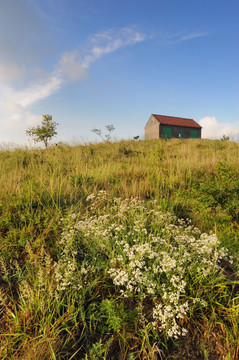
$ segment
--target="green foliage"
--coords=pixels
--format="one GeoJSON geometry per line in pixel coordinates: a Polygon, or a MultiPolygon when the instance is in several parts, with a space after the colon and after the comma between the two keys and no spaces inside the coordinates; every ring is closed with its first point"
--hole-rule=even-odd
{"type": "MultiPolygon", "coordinates": [[[[130,313],[136,323],[142,323],[154,337],[177,338],[186,334],[187,330],[178,324],[177,319],[185,319],[189,310],[193,313],[193,309],[207,309],[208,305],[213,306],[218,305],[227,306],[228,297],[223,298],[220,293],[216,295],[216,289],[220,288],[225,296],[227,280],[223,274],[222,261],[233,264],[233,258],[229,256],[227,250],[219,247],[219,243],[215,236],[202,234],[187,221],[179,220],[169,213],[161,212],[153,202],[145,203],[135,199],[123,201],[119,199],[109,200],[111,204],[109,213],[102,205],[103,215],[88,216],[78,221],[71,221],[77,217],[71,215],[66,219],[67,225],[61,237],[62,252],[56,268],[57,287],[60,292],[65,291],[70,286],[72,290],[86,295],[86,291],[96,285],[95,280],[101,278],[101,290],[108,297],[101,302],[99,311],[91,302],[91,307],[97,315],[94,322],[98,329],[104,329],[104,333],[112,332],[117,334],[123,326],[128,326],[130,313]],[[213,298],[204,291],[210,287],[215,290],[213,298]],[[107,284],[111,283],[111,278],[114,286],[107,289],[107,284]],[[131,303],[134,302],[134,316],[131,310],[131,303]],[[147,303],[151,304],[150,311],[146,308],[147,303]],[[93,267],[91,259],[95,259],[93,267]],[[123,300],[128,299],[128,303],[123,300]]],[[[97,202],[108,196],[101,192],[97,195],[89,197],[92,211],[99,206],[97,202]]]]}
{"type": "Polygon", "coordinates": [[[225,135],[223,135],[221,139],[221,141],[229,141],[230,139],[230,137],[225,135]]]}
{"type": "Polygon", "coordinates": [[[238,311],[239,207],[238,159],[239,153],[239,144],[228,141],[186,140],[171,139],[173,141],[124,141],[117,143],[105,141],[99,144],[73,147],[63,144],[45,149],[18,149],[0,152],[0,321],[1,326],[0,355],[1,359],[28,360],[30,355],[40,359],[139,359],[194,358],[195,353],[217,359],[226,357],[236,359],[239,347],[238,311]],[[170,334],[176,309],[188,302],[188,309],[175,321],[180,328],[188,329],[187,335],[173,340],[170,334]],[[169,262],[165,254],[176,261],[176,267],[156,274],[155,270],[158,265],[163,269],[169,262]],[[162,308],[165,313],[167,305],[171,305],[171,317],[167,318],[166,327],[162,329],[162,308]],[[196,226],[206,233],[204,245],[200,242],[200,234],[192,234],[196,226]],[[180,290],[176,295],[173,275],[183,277],[177,283],[180,290]],[[222,247],[229,249],[228,255],[218,259],[222,247]],[[170,296],[175,299],[175,306],[162,296],[170,296]],[[210,246],[212,239],[216,241],[210,254],[206,251],[210,246]],[[196,254],[192,244],[199,244],[196,254]],[[131,206],[124,208],[123,204],[132,202],[131,206]],[[209,231],[216,232],[217,239],[209,231]],[[206,276],[205,268],[210,272],[206,276]],[[180,261],[183,265],[180,272],[180,261]],[[212,260],[212,264],[205,263],[212,260]]]}
{"type": "Polygon", "coordinates": [[[84,359],[85,360],[104,360],[107,358],[104,356],[105,352],[104,346],[101,339],[100,338],[99,342],[94,343],[91,348],[88,356],[87,353],[84,359]]]}
{"type": "Polygon", "coordinates": [[[128,156],[133,155],[134,151],[129,148],[126,148],[125,146],[121,148],[120,147],[119,152],[122,154],[128,156]]]}
{"type": "Polygon", "coordinates": [[[112,332],[116,332],[120,331],[122,324],[122,319],[117,313],[114,302],[111,300],[105,299],[107,300],[103,300],[100,307],[101,307],[101,311],[103,316],[105,317],[107,326],[107,330],[114,331],[112,332]]]}
{"type": "Polygon", "coordinates": [[[194,171],[191,182],[190,188],[180,192],[183,198],[188,202],[190,201],[192,212],[197,212],[197,219],[202,223],[201,227],[207,230],[216,227],[220,239],[224,238],[227,247],[236,249],[236,245],[239,244],[239,235],[237,230],[239,222],[239,184],[238,169],[230,164],[221,161],[216,163],[212,172],[205,173],[204,171],[194,171]]]}
{"type": "Polygon", "coordinates": [[[41,126],[34,127],[30,129],[26,130],[26,134],[32,138],[36,142],[43,142],[45,146],[46,147],[47,147],[50,140],[57,134],[56,130],[58,123],[52,120],[52,116],[48,114],[46,115],[42,115],[43,119],[42,120],[41,126]]]}
{"type": "Polygon", "coordinates": [[[210,208],[214,214],[219,214],[224,211],[228,216],[230,221],[235,221],[239,222],[239,179],[237,170],[230,165],[222,162],[218,162],[215,167],[215,171],[212,173],[207,175],[203,174],[195,174],[195,179],[193,182],[193,187],[197,192],[196,197],[201,204],[203,204],[204,208],[210,208]]]}

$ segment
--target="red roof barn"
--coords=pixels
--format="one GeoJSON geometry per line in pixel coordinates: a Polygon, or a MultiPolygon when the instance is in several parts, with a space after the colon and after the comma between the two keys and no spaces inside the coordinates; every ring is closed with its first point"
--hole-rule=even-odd
{"type": "Polygon", "coordinates": [[[160,115],[152,114],[149,119],[145,127],[145,138],[148,139],[171,138],[201,138],[201,131],[202,127],[198,123],[192,119],[160,115]]]}

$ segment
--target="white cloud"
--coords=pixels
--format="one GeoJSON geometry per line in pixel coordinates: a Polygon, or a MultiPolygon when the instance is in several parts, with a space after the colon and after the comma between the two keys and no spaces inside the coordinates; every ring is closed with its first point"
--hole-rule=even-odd
{"type": "Polygon", "coordinates": [[[0,120],[1,136],[0,140],[2,142],[5,138],[12,142],[14,138],[17,142],[21,138],[27,128],[40,123],[41,116],[33,113],[30,107],[38,101],[45,98],[53,93],[61,87],[62,79],[52,75],[43,83],[38,83],[37,81],[22,91],[16,91],[8,86],[3,84],[0,88],[0,120]]]}
{"type": "MultiPolygon", "coordinates": [[[[13,111],[13,103],[16,110],[16,104],[26,108],[41,100],[50,96],[62,87],[65,82],[77,82],[85,79],[88,75],[87,71],[90,65],[105,54],[113,52],[120,48],[135,44],[145,39],[144,35],[143,35],[131,28],[123,28],[117,32],[109,31],[95,34],[89,41],[91,48],[81,60],[79,53],[76,49],[70,52],[66,52],[61,55],[52,74],[47,74],[44,70],[40,71],[40,68],[32,69],[32,73],[44,73],[43,80],[38,77],[28,86],[24,89],[20,91],[16,91],[12,88],[6,85],[4,86],[4,90],[2,93],[3,102],[9,111],[9,105],[13,111]]],[[[8,67],[0,64],[0,79],[5,73],[6,78],[5,80],[12,76],[12,80],[23,74],[23,70],[15,64],[9,64],[8,67]]]]}
{"type": "MultiPolygon", "coordinates": [[[[27,64],[27,72],[25,66],[12,61],[0,60],[0,79],[2,82],[0,85],[0,126],[11,134],[18,134],[18,130],[22,130],[39,123],[41,117],[32,113],[32,106],[38,102],[46,98],[58,91],[66,83],[79,82],[86,78],[91,64],[104,55],[111,53],[120,48],[133,45],[144,40],[145,36],[133,28],[127,27],[116,31],[109,30],[95,34],[88,41],[89,46],[85,49],[82,49],[82,57],[77,49],[67,52],[61,54],[51,73],[40,67],[38,63],[34,67],[34,61],[27,64]],[[18,90],[16,87],[18,79],[23,79],[22,83],[22,90],[18,90]]],[[[8,57],[11,52],[10,46],[8,52],[8,57]]],[[[1,49],[1,38],[0,36],[0,51],[1,49]]],[[[9,136],[5,134],[5,139],[9,136]]]]}
{"type": "Polygon", "coordinates": [[[61,55],[58,65],[57,70],[58,74],[66,80],[70,82],[77,82],[82,80],[88,77],[88,75],[87,71],[82,64],[77,50],[75,50],[71,52],[66,52],[61,55]]]}
{"type": "Polygon", "coordinates": [[[0,65],[0,81],[1,81],[5,83],[10,83],[15,81],[19,79],[24,77],[25,73],[25,69],[24,67],[13,62],[1,62],[0,65]]]}
{"type": "Polygon", "coordinates": [[[1,123],[5,131],[11,130],[11,133],[17,136],[19,132],[19,130],[25,132],[26,129],[40,123],[41,117],[42,116],[38,115],[32,113],[28,111],[26,111],[21,114],[15,112],[13,116],[8,116],[1,120],[1,123]]]}
{"type": "Polygon", "coordinates": [[[166,36],[164,40],[165,41],[164,44],[168,45],[181,43],[182,42],[192,40],[197,38],[204,37],[208,35],[208,32],[204,32],[196,31],[198,32],[193,32],[183,35],[181,34],[183,33],[173,34],[175,35],[166,36]]]}
{"type": "Polygon", "coordinates": [[[97,33],[88,41],[94,45],[89,52],[84,58],[83,67],[88,68],[90,65],[92,63],[101,57],[106,54],[111,53],[121,48],[132,45],[144,41],[146,37],[145,35],[140,33],[133,28],[128,27],[124,27],[117,32],[112,30],[97,33]]]}
{"type": "Polygon", "coordinates": [[[66,52],[61,55],[60,59],[57,64],[56,73],[60,77],[66,81],[72,82],[76,82],[81,81],[88,77],[88,73],[87,71],[92,63],[93,63],[104,55],[111,53],[121,48],[132,45],[145,40],[145,36],[132,28],[126,27],[116,31],[110,30],[97,33],[88,39],[89,47],[85,52],[84,56],[80,56],[79,52],[75,49],[70,52],[66,52]]]}
{"type": "Polygon", "coordinates": [[[208,33],[206,32],[194,32],[192,33],[191,33],[187,35],[182,36],[179,40],[179,42],[193,39],[201,37],[208,35],[208,33]]]}
{"type": "Polygon", "coordinates": [[[3,138],[11,140],[12,136],[17,139],[27,127],[33,126],[41,120],[41,116],[34,114],[34,105],[60,90],[67,83],[78,82],[87,78],[90,66],[98,59],[105,55],[113,52],[120,48],[133,45],[145,39],[144,35],[140,33],[133,27],[125,27],[116,31],[110,30],[99,32],[87,39],[87,45],[81,49],[74,49],[55,56],[58,46],[55,33],[52,29],[52,22],[37,4],[32,0],[9,0],[0,2],[0,130],[1,142],[3,138]]]}
{"type": "Polygon", "coordinates": [[[19,116],[24,112],[24,109],[22,105],[18,103],[11,99],[5,99],[3,103],[5,111],[13,117],[14,115],[18,117],[19,116]]]}
{"type": "MultiPolygon", "coordinates": [[[[0,125],[2,130],[1,133],[8,133],[18,139],[19,131],[21,132],[27,128],[34,125],[38,123],[41,117],[32,113],[32,112],[24,108],[20,103],[15,101],[11,98],[7,98],[2,101],[2,109],[3,109],[0,113],[0,125]]],[[[1,142],[4,139],[0,139],[1,142]]],[[[1,134],[2,136],[5,134],[1,134]]]]}
{"type": "Polygon", "coordinates": [[[53,75],[49,77],[45,83],[37,83],[39,82],[34,83],[23,91],[17,92],[14,93],[14,97],[18,103],[24,107],[30,106],[38,101],[50,96],[52,94],[56,92],[61,87],[62,83],[63,82],[61,78],[53,74],[53,75]]]}
{"type": "Polygon", "coordinates": [[[229,124],[231,123],[219,123],[216,118],[215,116],[209,116],[202,118],[199,122],[199,123],[202,127],[202,137],[205,138],[220,138],[224,135],[228,136],[231,138],[235,138],[239,137],[239,122],[236,126],[229,124]]]}

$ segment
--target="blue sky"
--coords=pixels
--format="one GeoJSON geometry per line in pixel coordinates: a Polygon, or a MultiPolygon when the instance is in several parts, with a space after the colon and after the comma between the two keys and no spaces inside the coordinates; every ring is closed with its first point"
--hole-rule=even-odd
{"type": "Polygon", "coordinates": [[[114,137],[118,139],[129,139],[137,135],[143,136],[145,125],[151,113],[192,118],[203,126],[203,137],[220,137],[224,134],[239,139],[239,38],[239,0],[146,0],[0,0],[0,143],[27,143],[28,139],[24,130],[41,123],[42,114],[50,113],[59,124],[57,139],[72,142],[97,140],[97,136],[90,131],[94,128],[100,128],[104,134],[105,125],[111,124],[115,126],[114,137]]]}

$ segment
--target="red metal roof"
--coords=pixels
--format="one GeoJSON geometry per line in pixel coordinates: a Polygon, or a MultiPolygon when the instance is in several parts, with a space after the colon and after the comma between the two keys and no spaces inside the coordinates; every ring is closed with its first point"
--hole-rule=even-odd
{"type": "Polygon", "coordinates": [[[179,126],[197,128],[202,128],[197,122],[192,119],[191,119],[176,117],[161,115],[152,114],[159,122],[160,124],[165,125],[179,126]]]}

